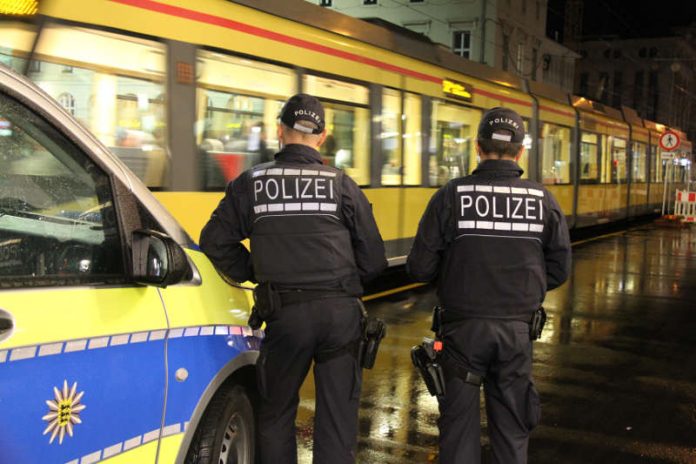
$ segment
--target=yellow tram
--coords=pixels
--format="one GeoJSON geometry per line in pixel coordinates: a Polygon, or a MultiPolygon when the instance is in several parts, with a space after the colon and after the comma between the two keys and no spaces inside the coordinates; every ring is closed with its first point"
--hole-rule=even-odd
{"type": "Polygon", "coordinates": [[[661,210],[664,194],[663,166],[673,162],[668,186],[688,180],[691,158],[690,143],[685,140],[675,160],[663,159],[656,141],[666,126],[641,119],[631,108],[615,109],[466,60],[435,45],[298,0],[279,2],[244,0],[48,0],[38,3],[38,16],[6,18],[0,30],[0,62],[24,72],[82,122],[149,186],[195,239],[221,196],[226,183],[246,168],[270,158],[277,146],[275,127],[279,107],[287,96],[300,91],[317,95],[326,105],[329,136],[322,153],[327,163],[342,168],[359,183],[372,203],[393,265],[403,261],[423,210],[434,190],[450,179],[471,172],[477,164],[474,146],[475,131],[483,111],[493,106],[507,106],[519,112],[528,124],[528,151],[521,163],[527,177],[545,184],[559,200],[572,229],[628,219],[661,210]]]}

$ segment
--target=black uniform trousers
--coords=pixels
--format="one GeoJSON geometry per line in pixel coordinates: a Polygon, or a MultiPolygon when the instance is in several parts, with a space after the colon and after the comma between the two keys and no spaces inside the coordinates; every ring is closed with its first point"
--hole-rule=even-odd
{"type": "Polygon", "coordinates": [[[445,325],[443,332],[444,351],[443,360],[446,378],[446,393],[439,403],[441,415],[438,424],[440,435],[440,464],[481,464],[480,425],[480,387],[466,382],[454,373],[457,368],[485,377],[483,383],[490,440],[494,464],[526,464],[529,434],[540,420],[540,406],[538,394],[531,379],[532,361],[532,344],[529,334],[529,324],[521,321],[504,321],[488,319],[470,319],[445,325]]]}
{"type": "MultiPolygon", "coordinates": [[[[257,366],[257,380],[261,398],[259,412],[259,450],[262,464],[297,464],[297,450],[295,422],[299,400],[299,390],[317,353],[335,350],[345,346],[360,336],[361,311],[358,300],[353,297],[338,297],[315,300],[283,306],[268,320],[257,366]]],[[[355,356],[346,350],[339,355],[314,364],[314,374],[316,397],[313,444],[313,464],[354,464],[357,441],[359,399],[362,373],[355,356]]]]}

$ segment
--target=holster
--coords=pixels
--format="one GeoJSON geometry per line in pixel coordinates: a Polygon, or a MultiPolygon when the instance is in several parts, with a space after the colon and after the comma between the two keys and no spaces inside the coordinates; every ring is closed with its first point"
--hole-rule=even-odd
{"type": "Polygon", "coordinates": [[[251,314],[249,318],[248,325],[253,329],[257,329],[261,327],[262,323],[268,320],[281,306],[281,299],[280,294],[276,288],[269,282],[265,282],[257,285],[253,290],[254,304],[251,314]]]}
{"type": "Polygon", "coordinates": [[[544,308],[540,307],[539,309],[534,312],[532,318],[530,322],[530,338],[532,341],[536,340],[540,338],[547,318],[544,308]]]}
{"type": "Polygon", "coordinates": [[[386,324],[381,320],[377,318],[368,317],[363,319],[363,331],[358,350],[358,361],[362,368],[373,369],[374,365],[381,341],[386,335],[386,324]]]}
{"type": "Polygon", "coordinates": [[[441,333],[442,325],[442,314],[444,310],[441,306],[437,305],[433,307],[433,311],[431,327],[431,331],[435,333],[438,337],[441,333]]]}
{"type": "Polygon", "coordinates": [[[315,359],[317,363],[325,362],[346,353],[349,353],[356,357],[359,366],[363,368],[369,369],[373,368],[381,340],[386,334],[386,326],[384,322],[377,318],[368,317],[362,302],[358,300],[361,311],[361,330],[360,337],[344,346],[336,349],[320,352],[315,355],[315,359]]]}
{"type": "Polygon", "coordinates": [[[445,386],[445,378],[442,366],[439,362],[439,355],[433,348],[434,340],[428,338],[424,338],[422,344],[412,347],[411,352],[411,357],[413,364],[419,371],[425,383],[428,390],[431,395],[440,397],[444,395],[446,391],[445,386]]]}

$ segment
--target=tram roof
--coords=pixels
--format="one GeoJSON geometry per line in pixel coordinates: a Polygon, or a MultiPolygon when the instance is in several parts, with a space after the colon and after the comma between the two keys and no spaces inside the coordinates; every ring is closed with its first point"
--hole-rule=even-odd
{"type": "Polygon", "coordinates": [[[520,77],[461,57],[453,53],[445,46],[398,32],[389,27],[381,26],[316,5],[303,0],[286,0],[282,2],[275,0],[226,0],[238,4],[313,27],[321,29],[392,51],[396,53],[463,74],[484,80],[496,82],[503,82],[509,87],[523,91],[523,84],[520,77]]]}

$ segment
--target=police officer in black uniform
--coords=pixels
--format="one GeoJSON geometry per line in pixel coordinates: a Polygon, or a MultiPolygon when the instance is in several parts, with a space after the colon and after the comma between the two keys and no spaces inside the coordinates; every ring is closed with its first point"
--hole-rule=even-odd
{"type": "Polygon", "coordinates": [[[481,162],[472,175],[451,180],[433,196],[422,218],[407,264],[408,273],[418,281],[436,281],[438,297],[442,308],[440,334],[443,344],[441,359],[446,384],[445,394],[439,398],[440,464],[481,463],[479,388],[483,381],[493,462],[499,464],[527,463],[528,435],[540,419],[539,397],[532,380],[532,346],[530,334],[530,321],[543,302],[546,292],[561,285],[568,277],[571,255],[568,231],[564,216],[553,196],[539,184],[519,178],[523,172],[516,162],[523,153],[524,125],[520,116],[512,110],[496,107],[485,113],[478,128],[477,149],[481,162]]]}
{"type": "Polygon", "coordinates": [[[354,347],[361,334],[362,306],[360,300],[362,285],[386,268],[385,250],[368,201],[356,183],[341,170],[324,165],[318,150],[326,136],[323,106],[317,99],[307,94],[298,94],[288,100],[281,111],[278,132],[281,151],[275,155],[275,161],[255,166],[228,185],[225,196],[202,231],[200,246],[221,272],[235,280],[257,282],[257,306],[263,305],[266,330],[257,365],[257,381],[261,396],[259,411],[259,449],[262,464],[297,463],[295,421],[299,399],[298,392],[314,360],[316,395],[313,451],[315,463],[341,464],[355,462],[361,372],[354,347]],[[250,238],[251,254],[239,241],[250,238]],[[267,309],[268,300],[273,301],[271,314],[267,309]]]}

